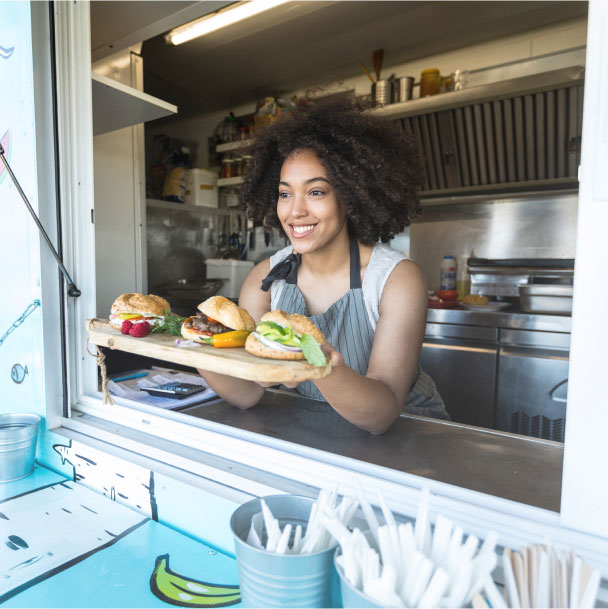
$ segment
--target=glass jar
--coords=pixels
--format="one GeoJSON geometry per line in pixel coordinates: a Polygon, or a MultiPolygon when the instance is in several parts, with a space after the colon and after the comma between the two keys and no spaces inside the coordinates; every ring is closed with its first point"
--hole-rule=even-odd
{"type": "Polygon", "coordinates": [[[233,177],[233,159],[229,158],[224,158],[221,163],[220,176],[223,179],[233,177]]]}
{"type": "Polygon", "coordinates": [[[253,157],[252,155],[243,155],[242,159],[241,168],[241,175],[245,175],[247,172],[251,164],[253,157]]]}
{"type": "Polygon", "coordinates": [[[233,159],[232,174],[233,177],[241,176],[242,174],[242,156],[238,156],[233,159]]]}
{"type": "Polygon", "coordinates": [[[435,68],[429,68],[431,69],[426,69],[421,72],[420,81],[420,92],[419,94],[420,98],[433,95],[440,93],[441,83],[441,79],[440,70],[435,68]]]}
{"type": "Polygon", "coordinates": [[[239,127],[239,140],[244,141],[242,140],[247,140],[249,136],[248,132],[248,128],[244,126],[240,126],[242,127],[239,127]]]}

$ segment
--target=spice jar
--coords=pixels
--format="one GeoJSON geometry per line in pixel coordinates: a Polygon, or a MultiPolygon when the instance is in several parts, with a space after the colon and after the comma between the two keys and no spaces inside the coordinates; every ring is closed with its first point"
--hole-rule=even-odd
{"type": "Polygon", "coordinates": [[[233,160],[230,158],[224,158],[221,164],[220,175],[221,179],[233,177],[233,160]]]}
{"type": "Polygon", "coordinates": [[[420,81],[420,98],[440,93],[441,81],[440,70],[435,68],[429,68],[431,69],[426,69],[421,72],[420,81]]]}
{"type": "Polygon", "coordinates": [[[239,127],[239,140],[244,141],[242,140],[247,140],[249,136],[248,129],[248,128],[244,126],[240,126],[242,127],[239,127]]]}
{"type": "Polygon", "coordinates": [[[247,172],[249,167],[250,167],[253,157],[252,155],[243,155],[242,159],[241,170],[241,175],[245,175],[247,172]]]}
{"type": "Polygon", "coordinates": [[[232,176],[235,177],[242,175],[242,156],[238,156],[233,159],[232,174],[232,176]]]}

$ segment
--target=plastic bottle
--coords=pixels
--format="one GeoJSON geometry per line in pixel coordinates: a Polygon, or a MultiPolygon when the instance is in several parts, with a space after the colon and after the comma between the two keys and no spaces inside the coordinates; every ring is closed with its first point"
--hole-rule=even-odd
{"type": "Polygon", "coordinates": [[[467,261],[470,256],[469,253],[466,253],[459,257],[457,267],[457,283],[458,297],[461,301],[466,295],[470,294],[471,284],[470,275],[467,268],[467,261]]]}
{"type": "Polygon", "coordinates": [[[453,255],[445,255],[440,267],[440,290],[456,290],[456,261],[453,255]]]}

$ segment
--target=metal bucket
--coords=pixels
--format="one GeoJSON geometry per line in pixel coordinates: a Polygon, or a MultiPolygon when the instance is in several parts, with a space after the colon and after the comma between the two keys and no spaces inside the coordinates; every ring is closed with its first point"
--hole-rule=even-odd
{"type": "MultiPolygon", "coordinates": [[[[342,551],[339,546],[334,553],[334,558],[335,568],[339,577],[342,601],[343,608],[378,608],[384,606],[363,593],[362,591],[356,588],[347,580],[343,569],[338,563],[336,559],[341,555],[342,551]]],[[[376,549],[376,545],[369,532],[365,532],[369,544],[376,549]]]]}
{"type": "Polygon", "coordinates": [[[28,414],[1,414],[0,419],[0,482],[8,482],[20,479],[28,476],[33,472],[38,428],[41,419],[38,415],[28,414]]]}
{"type": "MultiPolygon", "coordinates": [[[[338,578],[334,565],[333,556],[336,546],[311,554],[279,554],[256,548],[246,542],[253,516],[261,512],[261,499],[257,498],[244,504],[235,510],[231,518],[230,525],[235,538],[235,545],[242,601],[246,607],[340,607],[340,603],[338,578]]],[[[286,524],[302,525],[303,533],[308,521],[314,500],[306,497],[290,495],[277,495],[263,498],[282,529],[286,524]]]]}

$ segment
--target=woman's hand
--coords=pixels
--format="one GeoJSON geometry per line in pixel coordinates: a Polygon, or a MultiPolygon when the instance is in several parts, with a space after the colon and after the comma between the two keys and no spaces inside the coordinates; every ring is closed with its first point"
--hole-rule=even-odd
{"type": "Polygon", "coordinates": [[[325,344],[320,345],[322,350],[326,356],[328,364],[331,364],[332,370],[344,364],[344,359],[341,353],[334,349],[333,346],[328,343],[323,343],[325,344]]]}

